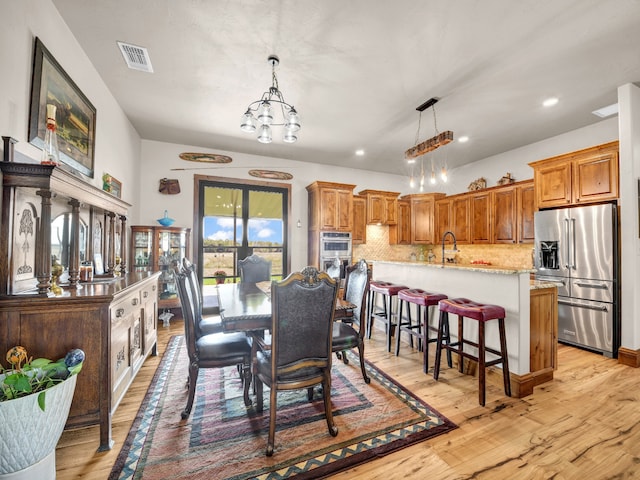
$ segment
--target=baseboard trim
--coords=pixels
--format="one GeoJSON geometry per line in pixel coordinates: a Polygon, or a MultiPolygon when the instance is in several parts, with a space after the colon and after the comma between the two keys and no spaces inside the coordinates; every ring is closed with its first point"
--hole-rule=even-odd
{"type": "Polygon", "coordinates": [[[640,367],[640,349],[633,350],[625,347],[620,347],[618,350],[618,363],[624,365],[636,368],[640,367]]]}

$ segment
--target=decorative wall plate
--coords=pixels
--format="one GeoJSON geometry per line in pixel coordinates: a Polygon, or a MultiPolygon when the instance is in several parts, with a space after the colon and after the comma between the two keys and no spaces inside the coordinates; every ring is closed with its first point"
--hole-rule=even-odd
{"type": "Polygon", "coordinates": [[[290,180],[294,177],[290,174],[285,172],[274,171],[268,170],[261,170],[255,169],[253,170],[249,170],[249,175],[260,178],[268,179],[285,180],[290,180]]]}
{"type": "Polygon", "coordinates": [[[213,163],[224,164],[232,162],[232,158],[226,155],[203,153],[196,153],[184,152],[179,154],[179,158],[188,161],[208,163],[213,163]]]}

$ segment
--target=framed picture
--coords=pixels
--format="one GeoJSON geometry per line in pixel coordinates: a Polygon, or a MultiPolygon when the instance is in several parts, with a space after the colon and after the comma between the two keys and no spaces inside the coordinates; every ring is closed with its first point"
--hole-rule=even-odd
{"type": "Polygon", "coordinates": [[[96,109],[66,73],[37,37],[34,51],[28,136],[30,143],[43,149],[46,124],[46,105],[51,104],[56,105],[56,129],[60,158],[60,162],[70,167],[72,171],[78,172],[90,178],[94,178],[94,160],[96,109]]]}
{"type": "Polygon", "coordinates": [[[102,178],[103,182],[103,190],[106,191],[119,198],[121,198],[122,190],[122,183],[109,174],[105,173],[102,178]]]}

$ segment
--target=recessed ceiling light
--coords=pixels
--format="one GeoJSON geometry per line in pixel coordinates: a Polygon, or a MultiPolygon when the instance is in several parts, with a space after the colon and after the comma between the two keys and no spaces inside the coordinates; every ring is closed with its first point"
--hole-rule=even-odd
{"type": "Polygon", "coordinates": [[[618,113],[618,104],[616,103],[605,107],[603,107],[592,112],[595,115],[602,118],[605,118],[609,116],[614,115],[618,113]]]}
{"type": "Polygon", "coordinates": [[[458,142],[463,143],[465,143],[469,141],[469,137],[467,136],[462,136],[458,138],[458,142]]]}
{"type": "Polygon", "coordinates": [[[413,159],[407,159],[407,163],[410,164],[414,164],[415,162],[415,158],[413,159]]]}
{"type": "Polygon", "coordinates": [[[542,104],[545,107],[550,107],[556,105],[559,101],[560,100],[556,97],[551,97],[546,99],[545,99],[542,104]]]}
{"type": "Polygon", "coordinates": [[[355,151],[355,155],[359,156],[363,156],[365,153],[363,149],[359,149],[355,151]]]}

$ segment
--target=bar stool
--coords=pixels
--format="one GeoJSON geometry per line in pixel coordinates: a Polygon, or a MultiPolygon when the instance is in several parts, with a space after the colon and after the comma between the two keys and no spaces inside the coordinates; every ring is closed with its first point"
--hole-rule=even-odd
{"type": "MultiPolygon", "coordinates": [[[[428,373],[428,345],[437,341],[437,337],[429,338],[429,332],[432,331],[437,333],[438,329],[429,325],[429,307],[438,305],[438,301],[447,299],[446,295],[437,293],[433,293],[420,289],[411,288],[398,291],[398,300],[399,304],[398,313],[398,322],[397,326],[395,356],[399,355],[401,332],[407,332],[409,335],[411,347],[413,347],[413,336],[417,337],[418,341],[418,349],[423,352],[423,372],[428,373]],[[417,323],[414,324],[411,317],[411,304],[417,305],[417,323]],[[406,320],[403,320],[403,307],[406,303],[407,309],[407,313],[406,320]]],[[[450,344],[450,339],[448,329],[443,335],[445,342],[450,344]]],[[[448,349],[447,352],[448,366],[452,367],[451,353],[448,349]]]]}
{"type": "Polygon", "coordinates": [[[463,357],[477,361],[479,368],[479,404],[485,406],[485,368],[502,363],[503,377],[505,394],[510,397],[511,392],[504,319],[505,311],[503,307],[495,305],[481,304],[465,298],[443,299],[439,303],[440,313],[434,370],[433,376],[436,381],[439,377],[441,353],[443,348],[459,355],[459,371],[463,373],[463,357]],[[500,351],[485,346],[485,322],[495,319],[498,320],[500,343],[500,351]],[[478,343],[463,338],[463,316],[478,321],[478,343]],[[449,313],[458,315],[458,341],[451,343],[443,343],[444,331],[449,332],[449,313]],[[465,344],[478,348],[478,357],[462,350],[465,344]],[[486,351],[499,357],[488,362],[485,357],[486,351]]]}
{"type": "Polygon", "coordinates": [[[394,327],[392,305],[392,299],[397,296],[398,292],[409,287],[384,281],[371,281],[369,287],[369,292],[370,296],[369,303],[369,311],[367,321],[367,326],[368,338],[371,338],[371,333],[373,325],[373,319],[376,318],[382,321],[386,325],[387,341],[387,351],[391,352],[391,342],[392,330],[394,327]],[[383,310],[375,310],[376,293],[382,295],[383,310]]]}

